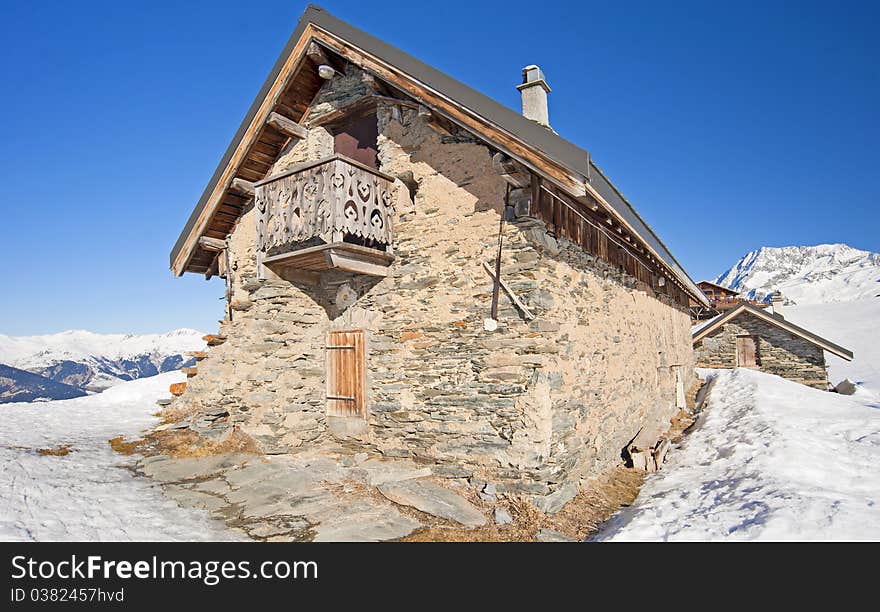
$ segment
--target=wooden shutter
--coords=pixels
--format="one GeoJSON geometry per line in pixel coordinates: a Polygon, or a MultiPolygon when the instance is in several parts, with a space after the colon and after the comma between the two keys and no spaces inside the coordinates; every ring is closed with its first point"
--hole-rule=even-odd
{"type": "Polygon", "coordinates": [[[355,416],[366,418],[366,378],[365,355],[365,335],[363,330],[342,330],[329,332],[327,347],[327,404],[328,416],[348,417],[355,416]]]}
{"type": "Polygon", "coordinates": [[[757,364],[756,356],[757,358],[756,342],[755,338],[751,336],[738,336],[736,349],[737,357],[737,367],[755,367],[757,364]]]}

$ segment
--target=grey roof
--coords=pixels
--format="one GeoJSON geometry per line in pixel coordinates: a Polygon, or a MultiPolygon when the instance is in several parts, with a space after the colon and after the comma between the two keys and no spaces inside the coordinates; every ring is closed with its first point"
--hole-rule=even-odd
{"type": "Polygon", "coordinates": [[[776,326],[787,330],[832,353],[842,358],[849,360],[853,359],[853,352],[807,330],[793,323],[784,317],[757,307],[747,302],[743,302],[726,313],[711,320],[707,324],[692,332],[692,338],[695,343],[702,339],[710,331],[726,323],[737,316],[745,312],[751,313],[776,326]]]}
{"type": "Polygon", "coordinates": [[[649,244],[662,260],[701,301],[705,299],[700,290],[653,231],[592,160],[590,154],[585,150],[485,95],[391,45],[337,18],[319,6],[309,4],[241,124],[170,254],[172,265],[221,175],[290,53],[302,35],[308,23],[314,24],[402,71],[410,76],[510,133],[530,146],[542,152],[558,164],[583,177],[635,230],[640,237],[649,244]]]}

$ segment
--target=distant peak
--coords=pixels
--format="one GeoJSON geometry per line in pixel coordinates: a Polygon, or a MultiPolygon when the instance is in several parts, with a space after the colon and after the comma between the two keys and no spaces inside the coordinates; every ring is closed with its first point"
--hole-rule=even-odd
{"type": "Polygon", "coordinates": [[[748,252],[730,268],[715,279],[715,283],[736,290],[750,299],[763,299],[773,291],[780,290],[794,303],[820,303],[848,301],[870,297],[876,292],[876,284],[880,278],[880,254],[857,249],[846,244],[837,243],[806,246],[761,247],[748,252]]]}

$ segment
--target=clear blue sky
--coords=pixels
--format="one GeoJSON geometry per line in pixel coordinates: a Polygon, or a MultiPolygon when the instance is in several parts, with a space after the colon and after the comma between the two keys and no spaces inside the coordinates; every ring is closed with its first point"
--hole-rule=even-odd
{"type": "MultiPolygon", "coordinates": [[[[559,133],[589,150],[696,280],[715,276],[749,250],[759,247],[840,242],[879,252],[880,48],[876,34],[880,3],[822,2],[477,2],[393,3],[337,0],[322,4],[330,11],[518,110],[519,68],[532,62],[543,66],[551,87],[551,123],[559,133]]],[[[2,24],[2,185],[0,334],[35,334],[79,327],[101,332],[156,332],[184,326],[213,331],[222,313],[223,282],[192,274],[175,280],[168,269],[168,253],[232,136],[306,5],[288,0],[104,2],[6,2],[2,24]]]]}

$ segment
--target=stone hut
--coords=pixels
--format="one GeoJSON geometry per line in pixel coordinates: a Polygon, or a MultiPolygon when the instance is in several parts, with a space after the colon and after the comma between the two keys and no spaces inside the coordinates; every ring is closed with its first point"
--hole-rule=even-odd
{"type": "Polygon", "coordinates": [[[546,80],[537,66],[522,70],[523,116],[320,9],[309,6],[227,150],[171,254],[172,271],[225,278],[228,312],[174,404],[196,412],[189,427],[214,440],[235,428],[251,436],[265,453],[363,452],[424,462],[439,476],[484,478],[498,484],[498,491],[543,496],[619,462],[622,450],[641,431],[663,432],[684,401],[684,389],[695,381],[688,302],[706,299],[663,244],[586,153],[549,128],[546,80]]]}
{"type": "Polygon", "coordinates": [[[825,391],[829,388],[824,351],[828,352],[846,360],[853,360],[852,352],[802,328],[785,319],[777,305],[774,313],[746,302],[742,302],[735,308],[705,324],[693,333],[693,342],[698,366],[710,368],[728,368],[743,367],[757,369],[773,374],[825,391]]]}

